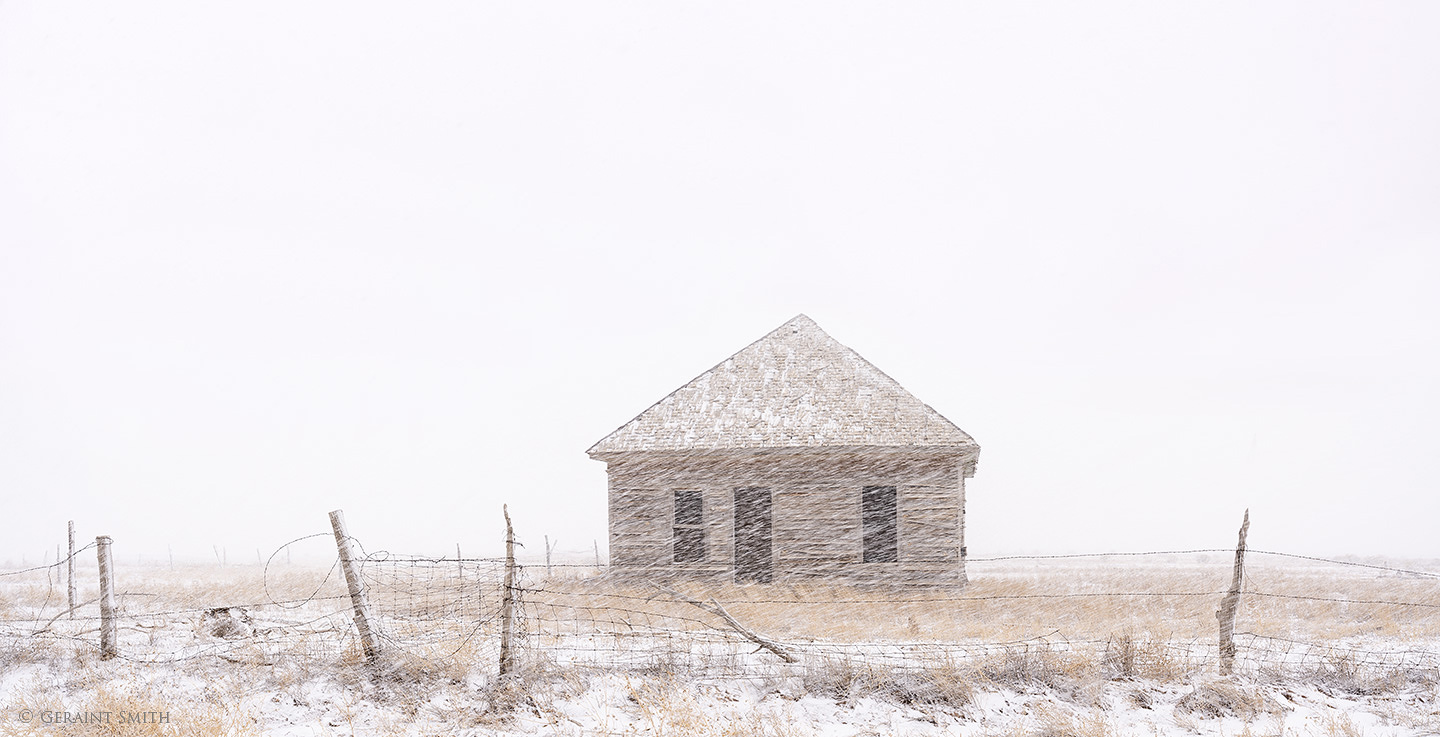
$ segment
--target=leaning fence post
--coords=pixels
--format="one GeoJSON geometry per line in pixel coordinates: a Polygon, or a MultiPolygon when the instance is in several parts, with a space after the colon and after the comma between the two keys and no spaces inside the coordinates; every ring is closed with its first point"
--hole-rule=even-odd
{"type": "Polygon", "coordinates": [[[115,616],[114,569],[111,548],[112,539],[106,535],[96,537],[100,581],[101,639],[101,659],[109,659],[118,656],[118,629],[115,616]]]}
{"type": "Polygon", "coordinates": [[[513,593],[515,564],[514,555],[514,538],[512,525],[508,513],[508,506],[501,505],[506,525],[506,557],[501,606],[501,636],[499,660],[499,675],[504,676],[513,669],[511,642],[513,631],[513,618],[514,598],[513,593]]]}
{"type": "Polygon", "coordinates": [[[1233,671],[1233,663],[1236,651],[1233,639],[1234,625],[1242,586],[1244,554],[1249,521],[1247,508],[1239,534],[1235,557],[1233,578],[1230,590],[1222,600],[1220,610],[1215,613],[1219,623],[1219,668],[1221,676],[1229,676],[1233,671]]]}
{"type": "Polygon", "coordinates": [[[67,558],[67,580],[69,611],[69,618],[74,620],[74,612],[76,605],[75,560],[75,533],[74,520],[68,522],[68,540],[69,554],[67,558]]]}
{"type": "Polygon", "coordinates": [[[329,515],[354,612],[354,618],[366,661],[372,661],[377,657],[378,651],[377,643],[369,622],[370,618],[368,605],[362,581],[354,565],[354,559],[349,536],[345,526],[342,510],[333,510],[329,515]]]}

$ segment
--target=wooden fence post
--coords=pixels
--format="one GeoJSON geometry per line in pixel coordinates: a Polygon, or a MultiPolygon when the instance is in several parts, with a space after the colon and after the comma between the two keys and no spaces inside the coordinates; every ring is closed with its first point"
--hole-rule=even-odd
{"type": "Polygon", "coordinates": [[[100,581],[101,637],[101,660],[110,659],[118,656],[118,630],[115,614],[114,570],[111,547],[112,539],[106,535],[96,537],[100,581]]]}
{"type": "Polygon", "coordinates": [[[594,551],[595,567],[599,570],[601,567],[601,562],[600,555],[598,551],[598,540],[593,540],[594,547],[594,551]]]}
{"type": "Polygon", "coordinates": [[[76,605],[75,560],[75,531],[74,520],[68,522],[68,540],[69,554],[67,558],[67,580],[69,611],[69,618],[74,620],[74,612],[76,605]]]}
{"type": "Polygon", "coordinates": [[[513,669],[513,657],[511,651],[511,642],[513,631],[513,618],[514,598],[513,594],[515,565],[514,556],[514,533],[508,513],[508,506],[501,505],[506,525],[506,558],[501,607],[501,636],[499,660],[499,675],[503,677],[513,669]]]}
{"type": "Polygon", "coordinates": [[[1219,623],[1219,669],[1222,676],[1232,675],[1236,650],[1233,638],[1234,626],[1242,587],[1244,556],[1249,520],[1247,509],[1240,529],[1234,564],[1233,578],[1230,590],[1222,600],[1220,609],[1215,613],[1219,623]]]}
{"type": "Polygon", "coordinates": [[[372,662],[377,656],[379,651],[376,639],[369,623],[370,615],[362,580],[354,564],[354,559],[349,536],[345,526],[342,510],[333,510],[329,515],[354,612],[354,619],[360,639],[365,659],[372,662]]]}
{"type": "Polygon", "coordinates": [[[546,573],[547,577],[552,576],[551,561],[551,544],[547,534],[544,538],[546,561],[546,573]]]}

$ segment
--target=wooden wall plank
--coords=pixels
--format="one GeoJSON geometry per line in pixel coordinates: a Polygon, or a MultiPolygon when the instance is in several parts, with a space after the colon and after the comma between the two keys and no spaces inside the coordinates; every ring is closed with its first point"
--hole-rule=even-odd
{"type": "Polygon", "coordinates": [[[900,564],[917,563],[941,578],[964,572],[958,553],[963,534],[963,482],[960,456],[943,452],[869,454],[846,452],[755,454],[751,456],[707,457],[690,454],[645,457],[641,455],[609,461],[612,557],[618,565],[665,565],[669,570],[724,571],[733,563],[733,492],[737,486],[760,486],[773,490],[773,549],[777,564],[798,572],[808,565],[846,579],[850,574],[868,576],[873,567],[897,564],[859,564],[862,545],[861,496],[866,485],[896,485],[900,564]],[[699,565],[671,566],[671,523],[674,489],[700,489],[704,498],[703,522],[706,538],[706,561],[699,565]]]}

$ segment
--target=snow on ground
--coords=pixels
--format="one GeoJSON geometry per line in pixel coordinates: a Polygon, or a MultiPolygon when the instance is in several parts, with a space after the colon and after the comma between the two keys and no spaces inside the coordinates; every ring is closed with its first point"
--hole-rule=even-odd
{"type": "Polygon", "coordinates": [[[306,671],[293,665],[273,668],[206,659],[156,665],[115,660],[102,662],[84,655],[58,662],[22,664],[0,672],[0,701],[5,707],[0,734],[109,734],[93,726],[20,723],[19,712],[164,712],[177,734],[269,735],[303,737],[350,735],[821,735],[829,737],[868,735],[1427,735],[1440,734],[1440,695],[1433,680],[1401,685],[1382,693],[1352,694],[1314,685],[1200,673],[1172,681],[1078,678],[1053,685],[1003,686],[978,679],[942,693],[909,693],[890,684],[855,682],[839,692],[821,664],[789,666],[759,678],[696,678],[645,671],[614,672],[558,667],[519,675],[506,684],[473,672],[460,679],[410,674],[403,668],[374,675],[360,664],[306,671]]]}
{"type": "MultiPolygon", "coordinates": [[[[242,590],[238,582],[167,580],[167,572],[150,572],[148,581],[132,576],[118,659],[98,659],[95,611],[57,620],[52,583],[9,581],[0,584],[0,735],[276,735],[297,737],[467,735],[714,735],[718,736],[1033,735],[1092,737],[1131,735],[1440,735],[1440,639],[1432,584],[1404,589],[1388,579],[1348,582],[1324,575],[1322,595],[1353,600],[1402,597],[1414,603],[1406,609],[1294,599],[1256,600],[1241,622],[1267,635],[1241,635],[1235,677],[1218,676],[1214,640],[1211,599],[1070,609],[1045,599],[1000,599],[965,614],[976,628],[930,642],[924,639],[962,620],[932,604],[894,612],[826,602],[827,611],[892,620],[884,632],[846,622],[794,622],[789,610],[735,604],[739,616],[772,632],[796,624],[782,639],[800,662],[788,665],[732,631],[677,618],[700,615],[689,605],[636,600],[629,590],[597,588],[539,605],[539,596],[519,609],[529,620],[516,641],[516,673],[497,679],[498,633],[491,597],[464,602],[442,595],[444,582],[425,578],[423,586],[393,587],[377,608],[385,653],[377,665],[362,662],[345,598],[297,573],[284,603],[221,611],[210,605],[242,590]],[[1017,629],[1051,622],[1094,630],[1084,637],[1043,636],[1008,642],[1004,621],[974,616],[975,611],[1015,615],[1017,629]],[[122,725],[53,723],[96,715],[166,715],[163,722],[122,725]],[[1176,628],[1171,638],[1136,631],[1130,641],[1106,637],[1137,621],[1176,628]],[[623,597],[601,616],[592,610],[618,591],[623,597]],[[801,636],[799,624],[822,634],[801,636]]],[[[1111,568],[1042,572],[994,576],[969,591],[1007,594],[1057,590],[1172,590],[1198,576],[1173,567],[1147,580],[1111,568]]],[[[1252,585],[1297,595],[1316,591],[1298,571],[1258,572],[1252,585]]],[[[259,590],[277,592],[270,579],[259,590]]]]}

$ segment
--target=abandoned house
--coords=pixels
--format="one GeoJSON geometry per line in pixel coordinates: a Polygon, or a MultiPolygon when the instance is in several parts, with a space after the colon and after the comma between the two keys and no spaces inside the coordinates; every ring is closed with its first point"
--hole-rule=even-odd
{"type": "Polygon", "coordinates": [[[974,475],[980,446],[970,436],[801,314],[681,387],[589,448],[589,456],[608,464],[610,565],[616,572],[660,576],[698,576],[756,583],[834,580],[963,585],[965,479],[974,475]]]}

